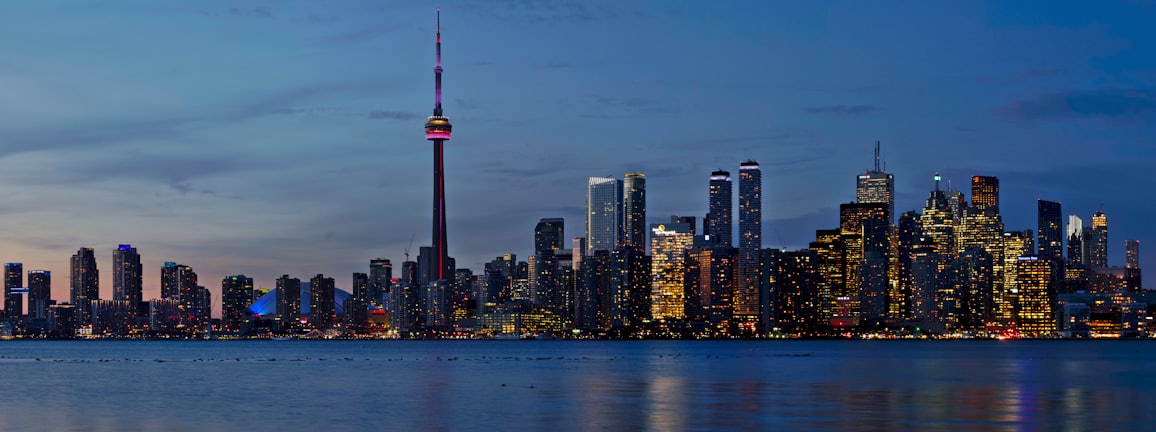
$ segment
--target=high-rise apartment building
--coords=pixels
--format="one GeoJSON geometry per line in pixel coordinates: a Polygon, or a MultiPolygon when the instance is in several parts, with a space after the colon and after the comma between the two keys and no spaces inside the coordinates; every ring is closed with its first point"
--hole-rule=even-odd
{"type": "Polygon", "coordinates": [[[242,274],[223,277],[221,284],[222,290],[221,299],[222,303],[221,316],[221,325],[226,331],[235,332],[242,330],[243,324],[248,315],[249,299],[253,290],[253,279],[242,274]]]}
{"type": "Polygon", "coordinates": [[[301,313],[301,281],[297,278],[291,278],[287,275],[283,275],[277,279],[275,288],[277,301],[276,318],[281,321],[282,325],[289,326],[295,326],[300,323],[301,313]]]}
{"type": "Polygon", "coordinates": [[[28,318],[34,320],[46,320],[48,317],[48,310],[51,303],[51,272],[44,270],[30,270],[28,273],[27,312],[28,318]]]}
{"type": "Polygon", "coordinates": [[[1125,240],[1125,254],[1126,258],[1125,265],[1126,268],[1136,269],[1140,269],[1140,248],[1140,240],[1125,240]]]}
{"type": "Polygon", "coordinates": [[[760,167],[757,161],[750,160],[740,163],[739,176],[739,215],[738,276],[734,293],[734,314],[736,321],[749,324],[762,322],[763,303],[769,300],[760,291],[759,264],[760,251],[762,247],[761,236],[762,232],[761,221],[762,206],[761,193],[762,184],[760,167]]]}
{"type": "Polygon", "coordinates": [[[1063,250],[1063,241],[1062,208],[1061,203],[1057,202],[1042,200],[1037,200],[1038,214],[1037,236],[1038,250],[1038,256],[1042,258],[1051,259],[1057,259],[1062,257],[1063,250]]]}
{"type": "Polygon", "coordinates": [[[1084,246],[1089,248],[1089,266],[1094,269],[1105,268],[1109,267],[1108,260],[1108,221],[1106,216],[1102,209],[1094,213],[1091,226],[1092,236],[1092,241],[1090,245],[1084,246]]]}
{"type": "Polygon", "coordinates": [[[78,326],[85,326],[91,323],[91,310],[90,301],[99,300],[99,275],[95,253],[93,248],[82,247],[70,259],[70,303],[76,307],[77,322],[78,326]]]}
{"type": "Polygon", "coordinates": [[[764,269],[763,277],[766,282],[768,294],[773,298],[769,306],[773,320],[773,327],[786,334],[811,335],[818,334],[827,324],[821,315],[822,302],[818,288],[821,278],[816,250],[806,250],[790,252],[773,249],[764,249],[762,261],[764,269]]]}
{"type": "Polygon", "coordinates": [[[704,230],[710,241],[728,246],[732,245],[733,220],[732,213],[733,199],[732,180],[728,171],[718,170],[711,173],[709,184],[709,198],[708,203],[709,211],[704,230]]]}
{"type": "Polygon", "coordinates": [[[317,274],[310,281],[310,308],[309,323],[315,329],[324,330],[332,327],[335,322],[336,305],[335,304],[335,280],[322,274],[317,274]]]}
{"type": "Polygon", "coordinates": [[[127,244],[121,244],[113,252],[113,301],[129,301],[130,322],[132,317],[136,317],[136,312],[142,302],[143,288],[141,259],[137,249],[127,244]]]}
{"type": "Polygon", "coordinates": [[[4,263],[4,317],[10,320],[18,320],[23,316],[22,293],[24,288],[23,277],[23,267],[22,263],[4,263]]]}
{"type": "Polygon", "coordinates": [[[1005,232],[1003,238],[1004,249],[1003,256],[1004,264],[1003,268],[1004,280],[1002,287],[994,293],[994,304],[997,323],[1006,326],[1014,326],[1016,318],[1015,309],[1019,292],[1018,283],[1018,269],[1019,257],[1030,256],[1035,249],[1033,233],[1029,230],[1019,231],[1005,232]]]}
{"type": "Polygon", "coordinates": [[[881,166],[880,143],[875,141],[875,156],[873,169],[857,176],[856,181],[856,203],[887,203],[887,217],[886,221],[889,225],[894,222],[895,212],[895,200],[894,177],[881,166]]]}
{"type": "Polygon", "coordinates": [[[392,265],[389,259],[380,258],[370,260],[369,271],[369,285],[370,292],[369,299],[369,303],[374,306],[379,308],[389,304],[387,297],[391,292],[392,274],[392,265]]]}
{"type": "Polygon", "coordinates": [[[686,253],[694,241],[691,224],[683,223],[671,223],[669,224],[652,224],[650,240],[651,260],[651,314],[654,319],[685,319],[686,289],[685,279],[686,267],[686,253]]]}
{"type": "Polygon", "coordinates": [[[624,210],[623,241],[622,246],[639,249],[645,253],[647,245],[646,240],[646,179],[642,173],[627,173],[624,180],[624,210]]]}
{"type": "Polygon", "coordinates": [[[612,250],[622,242],[623,210],[623,182],[617,179],[602,177],[589,177],[588,182],[586,201],[586,221],[587,255],[594,250],[612,250]]]}

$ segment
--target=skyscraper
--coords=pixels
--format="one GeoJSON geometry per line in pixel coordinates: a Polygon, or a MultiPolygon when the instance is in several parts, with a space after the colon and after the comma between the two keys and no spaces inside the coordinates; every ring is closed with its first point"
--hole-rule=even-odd
{"type": "Polygon", "coordinates": [[[728,171],[719,170],[711,173],[709,184],[709,210],[707,223],[704,235],[708,235],[710,240],[717,243],[729,246],[733,245],[732,240],[732,211],[733,201],[732,180],[728,171]]]}
{"type": "Polygon", "coordinates": [[[1125,268],[1140,269],[1139,251],[1140,244],[1139,240],[1125,240],[1125,253],[1126,257],[1125,268]]]}
{"type": "Polygon", "coordinates": [[[999,181],[997,177],[987,176],[973,176],[971,180],[971,194],[972,200],[971,207],[982,210],[989,207],[999,208],[999,181]]]}
{"type": "Polygon", "coordinates": [[[1038,254],[1041,258],[1056,259],[1062,257],[1063,238],[1062,211],[1061,203],[1043,200],[1038,200],[1038,223],[1037,230],[1038,254]]]}
{"type": "Polygon", "coordinates": [[[23,280],[23,267],[21,263],[4,263],[4,317],[11,320],[19,320],[23,315],[22,310],[23,306],[21,303],[21,292],[24,287],[23,280]]]}
{"type": "Polygon", "coordinates": [[[91,310],[90,301],[99,300],[99,274],[93,248],[82,247],[70,258],[70,303],[76,307],[78,325],[83,326],[91,324],[91,310]]]}
{"type": "Polygon", "coordinates": [[[1018,295],[1017,320],[1019,330],[1028,335],[1047,336],[1056,330],[1056,290],[1055,267],[1058,263],[1045,257],[1027,256],[1020,256],[1016,267],[1018,295]]]}
{"type": "Polygon", "coordinates": [[[51,289],[51,275],[49,271],[43,270],[29,270],[28,275],[27,314],[29,319],[38,320],[46,320],[48,317],[48,309],[50,305],[51,289]]]}
{"type": "Polygon", "coordinates": [[[235,332],[240,331],[247,315],[247,310],[253,287],[253,279],[244,275],[234,275],[224,277],[221,282],[222,294],[221,324],[226,330],[235,332]]]}
{"type": "Polygon", "coordinates": [[[392,272],[392,265],[389,259],[377,258],[370,261],[369,275],[370,293],[369,303],[378,307],[382,307],[388,304],[386,297],[391,292],[392,272]]]}
{"type": "Polygon", "coordinates": [[[624,225],[623,246],[637,249],[646,252],[646,184],[644,175],[640,173],[627,173],[624,180],[624,225]]]}
{"type": "Polygon", "coordinates": [[[1108,267],[1108,220],[1102,208],[1093,214],[1091,227],[1092,231],[1092,243],[1086,246],[1089,250],[1089,266],[1095,269],[1108,267]]]}
{"type": "MultiPolygon", "coordinates": [[[[935,248],[936,258],[945,260],[956,253],[956,237],[955,228],[957,220],[947,195],[940,188],[941,177],[938,172],[934,175],[935,189],[931,191],[919,220],[919,228],[923,236],[931,242],[927,246],[935,248]]],[[[942,269],[943,260],[938,267],[942,269]]]]}
{"type": "Polygon", "coordinates": [[[760,292],[759,263],[761,245],[761,171],[758,161],[748,160],[740,163],[739,178],[739,256],[738,260],[739,276],[734,294],[735,320],[750,323],[763,322],[760,316],[763,310],[762,304],[770,299],[760,292]]]}
{"type": "Polygon", "coordinates": [[[621,244],[623,219],[623,182],[617,179],[602,177],[589,177],[588,182],[586,208],[587,256],[592,250],[611,250],[621,244]]]}
{"type": "Polygon", "coordinates": [[[310,294],[311,306],[309,322],[314,329],[324,330],[332,327],[335,321],[335,315],[336,311],[335,302],[335,282],[333,278],[326,277],[322,274],[317,274],[310,281],[310,294]]]}
{"type": "Polygon", "coordinates": [[[431,276],[432,280],[447,280],[452,276],[452,271],[449,265],[448,244],[446,236],[446,219],[443,152],[444,142],[450,139],[452,127],[448,118],[443,115],[441,86],[442,78],[440,28],[440,6],[437,13],[436,55],[435,76],[435,105],[432,116],[428,118],[425,126],[426,140],[433,141],[434,147],[433,228],[432,241],[433,254],[431,258],[434,272],[431,276]]]}
{"type": "Polygon", "coordinates": [[[161,270],[161,299],[177,300],[181,305],[188,306],[193,303],[198,280],[197,275],[191,267],[173,262],[165,262],[161,270]]]}
{"type": "Polygon", "coordinates": [[[651,314],[654,319],[685,319],[686,288],[685,279],[686,263],[685,254],[694,241],[691,224],[683,223],[672,223],[668,224],[651,224],[650,248],[651,252],[651,314]]]}
{"type": "Polygon", "coordinates": [[[1068,223],[1066,231],[1067,237],[1067,253],[1068,261],[1074,264],[1084,264],[1083,257],[1085,256],[1083,240],[1084,236],[1083,230],[1082,219],[1073,214],[1068,216],[1068,223]]]}
{"type": "Polygon", "coordinates": [[[295,326],[299,323],[301,316],[301,281],[297,278],[291,278],[287,275],[282,275],[276,282],[277,314],[276,318],[281,321],[282,325],[290,327],[295,326]]]}
{"type": "Polygon", "coordinates": [[[565,223],[563,218],[541,218],[535,228],[535,245],[534,250],[536,255],[542,252],[552,252],[563,247],[564,231],[564,227],[565,223]]]}
{"type": "Polygon", "coordinates": [[[129,301],[128,312],[134,316],[142,301],[142,269],[140,256],[137,249],[127,244],[123,244],[113,251],[113,301],[129,301]]]}
{"type": "Polygon", "coordinates": [[[887,217],[886,222],[893,223],[895,215],[895,205],[894,178],[892,174],[886,172],[881,165],[880,144],[878,139],[875,143],[875,156],[873,169],[857,176],[856,183],[856,203],[887,203],[887,217]]]}

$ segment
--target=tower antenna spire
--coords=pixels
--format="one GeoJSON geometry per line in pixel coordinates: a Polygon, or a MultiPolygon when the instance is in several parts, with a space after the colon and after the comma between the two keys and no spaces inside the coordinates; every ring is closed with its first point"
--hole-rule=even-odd
{"type": "Polygon", "coordinates": [[[445,280],[451,276],[446,235],[446,211],[444,177],[444,142],[451,138],[452,126],[448,118],[444,116],[442,106],[442,77],[440,27],[440,5],[437,9],[435,83],[435,104],[433,115],[429,117],[425,125],[426,139],[434,143],[434,190],[432,236],[433,260],[436,267],[433,277],[434,280],[445,280]]]}
{"type": "Polygon", "coordinates": [[[874,149],[875,153],[875,157],[874,172],[880,172],[880,141],[876,139],[874,149]]]}

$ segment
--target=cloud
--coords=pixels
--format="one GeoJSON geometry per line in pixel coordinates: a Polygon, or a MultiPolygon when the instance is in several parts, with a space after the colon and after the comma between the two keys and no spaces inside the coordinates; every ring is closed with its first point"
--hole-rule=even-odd
{"type": "Polygon", "coordinates": [[[572,67],[572,64],[567,62],[561,61],[551,61],[541,65],[542,68],[549,69],[563,69],[572,67]]]}
{"type": "Polygon", "coordinates": [[[874,105],[830,105],[809,107],[804,110],[811,115],[835,115],[839,116],[860,115],[867,114],[884,110],[885,108],[874,105]]]}
{"type": "Polygon", "coordinates": [[[201,11],[201,15],[216,17],[234,17],[260,19],[272,20],[276,18],[271,9],[264,6],[250,8],[232,7],[226,9],[213,11],[201,11]]]}
{"type": "Polygon", "coordinates": [[[396,111],[374,110],[366,114],[365,118],[372,119],[382,119],[401,120],[403,121],[415,119],[419,116],[413,113],[396,111]]]}
{"type": "Polygon", "coordinates": [[[333,44],[344,44],[370,41],[404,28],[408,27],[408,24],[397,24],[386,26],[376,25],[328,35],[321,38],[322,42],[333,44]]]}
{"type": "Polygon", "coordinates": [[[1039,94],[1023,99],[1012,101],[997,110],[999,115],[1010,120],[1028,122],[1058,119],[1085,118],[1099,118],[1126,119],[1144,116],[1156,111],[1156,90],[1142,88],[1132,89],[1070,90],[1039,94]]]}

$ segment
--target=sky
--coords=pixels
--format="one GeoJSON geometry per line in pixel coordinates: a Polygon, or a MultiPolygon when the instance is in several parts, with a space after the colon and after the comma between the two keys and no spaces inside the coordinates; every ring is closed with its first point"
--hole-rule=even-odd
{"type": "MultiPolygon", "coordinates": [[[[721,168],[737,173],[740,160],[757,159],[763,167],[763,247],[805,248],[816,230],[838,227],[838,204],[854,200],[855,175],[872,167],[874,140],[882,142],[886,170],[896,175],[897,212],[922,208],[936,171],[966,193],[970,175],[999,176],[1004,222],[1008,230],[1035,229],[1036,199],[1062,201],[1064,213],[1089,219],[1100,206],[1109,217],[1109,263],[1123,266],[1124,239],[1140,239],[1142,267],[1156,269],[1155,201],[1156,125],[1156,2],[813,1],[799,2],[448,0],[441,2],[445,111],[455,127],[445,158],[449,251],[460,266],[480,271],[484,263],[504,253],[529,254],[538,218],[564,217],[567,237],[582,236],[586,178],[640,172],[647,176],[649,221],[706,213],[709,172],[721,168]]],[[[0,3],[0,232],[0,259],[54,272],[53,299],[68,300],[69,257],[80,247],[96,248],[103,297],[111,297],[112,250],[119,244],[135,245],[143,257],[145,298],[159,296],[160,269],[166,260],[192,266],[219,303],[221,278],[244,273],[268,289],[282,273],[305,279],[324,272],[346,289],[353,272],[366,272],[372,257],[400,262],[431,241],[432,151],[422,127],[433,106],[435,1],[277,1],[273,2],[45,1],[0,3]]]]}

